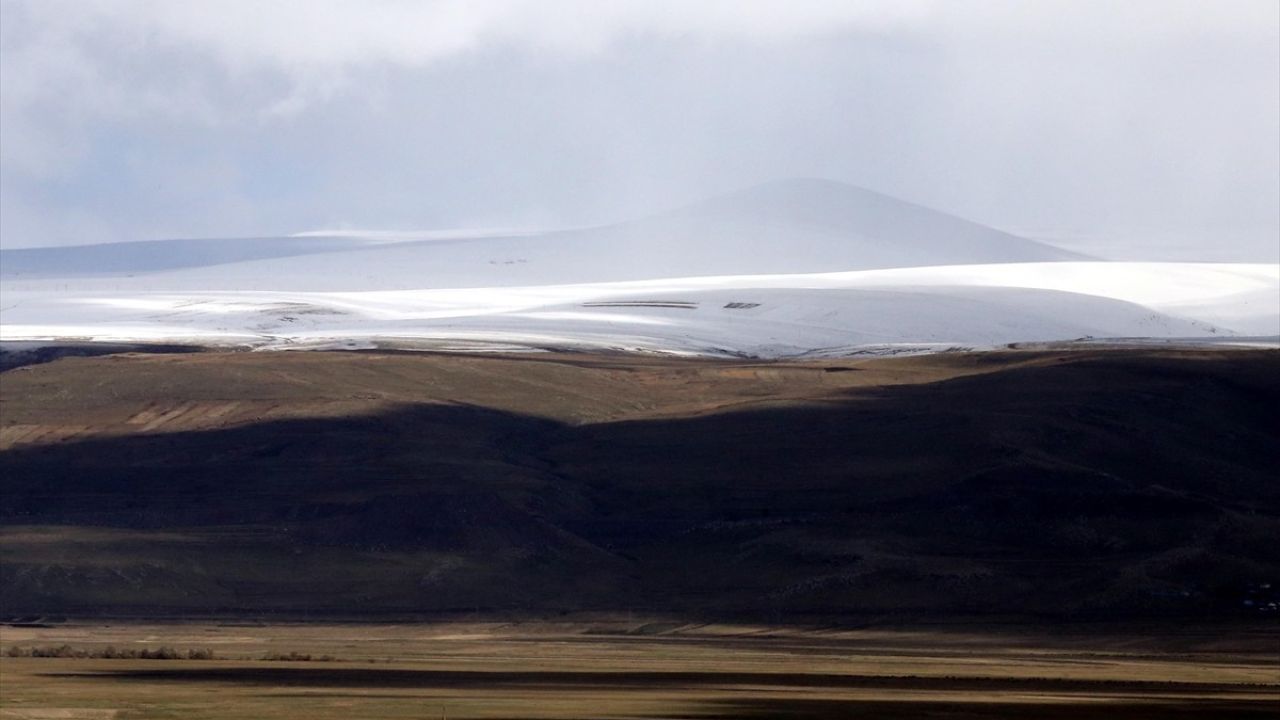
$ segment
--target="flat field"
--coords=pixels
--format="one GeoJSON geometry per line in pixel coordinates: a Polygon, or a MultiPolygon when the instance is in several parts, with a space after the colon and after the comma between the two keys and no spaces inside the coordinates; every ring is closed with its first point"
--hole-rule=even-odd
{"type": "Polygon", "coordinates": [[[211,649],[215,660],[141,660],[3,657],[0,661],[0,718],[88,718],[1070,718],[1196,718],[1271,717],[1280,699],[1280,663],[1274,654],[1274,629],[1261,626],[1156,628],[1072,627],[979,630],[952,627],[846,630],[576,620],[572,622],[456,622],[396,625],[214,624],[68,624],[44,628],[4,628],[3,645],[8,648],[69,646],[79,651],[131,648],[211,649]],[[265,661],[271,653],[312,655],[311,661],[265,661]]]}

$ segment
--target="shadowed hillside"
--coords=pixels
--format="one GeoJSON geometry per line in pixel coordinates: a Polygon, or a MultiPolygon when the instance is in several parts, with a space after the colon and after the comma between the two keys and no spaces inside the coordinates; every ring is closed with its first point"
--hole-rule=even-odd
{"type": "Polygon", "coordinates": [[[1262,612],[1280,575],[1280,442],[1280,356],[1273,352],[1115,353],[970,355],[817,365],[574,358],[460,360],[430,356],[318,354],[299,360],[260,356],[158,356],[147,362],[118,358],[64,360],[4,374],[5,431],[24,439],[0,455],[4,563],[0,599],[7,613],[408,615],[451,611],[517,613],[599,610],[792,621],[864,617],[1237,617],[1262,612]],[[31,433],[41,412],[55,425],[69,408],[81,406],[81,422],[149,393],[175,401],[200,395],[208,404],[179,406],[213,424],[176,431],[155,423],[172,413],[152,412],[112,435],[31,433]],[[215,424],[219,411],[275,386],[273,407],[296,406],[299,416],[215,424]],[[399,400],[340,412],[337,398],[378,387],[399,400]],[[56,381],[72,361],[80,384],[56,381]]]}

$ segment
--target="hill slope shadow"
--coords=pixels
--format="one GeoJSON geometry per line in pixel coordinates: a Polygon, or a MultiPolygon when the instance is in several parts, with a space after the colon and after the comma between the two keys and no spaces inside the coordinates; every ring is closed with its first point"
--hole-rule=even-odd
{"type": "Polygon", "coordinates": [[[691,417],[578,426],[465,405],[416,405],[375,416],[271,422],[214,431],[134,436],[14,450],[0,456],[4,562],[0,601],[8,612],[253,613],[379,615],[452,611],[537,612],[640,609],[690,617],[814,618],[892,613],[923,617],[986,615],[1230,615],[1257,611],[1269,601],[1262,586],[1280,577],[1280,494],[1276,412],[1280,399],[1274,354],[1244,354],[1226,360],[1118,357],[1004,371],[928,385],[862,390],[803,405],[770,406],[691,417]]]}

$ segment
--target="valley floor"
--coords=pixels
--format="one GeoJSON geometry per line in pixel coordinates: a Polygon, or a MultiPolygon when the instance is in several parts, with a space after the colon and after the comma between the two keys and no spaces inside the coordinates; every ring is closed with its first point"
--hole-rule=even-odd
{"type": "Polygon", "coordinates": [[[42,628],[3,628],[4,649],[66,646],[83,651],[119,648],[211,649],[215,660],[132,660],[4,657],[0,662],[0,717],[8,719],[79,718],[493,718],[1187,718],[1268,717],[1280,700],[1280,669],[1267,627],[1161,628],[1086,626],[1046,628],[906,628],[871,630],[803,630],[757,626],[699,625],[581,620],[570,622],[482,623],[459,622],[421,625],[68,624],[42,628]],[[312,656],[311,661],[267,661],[272,654],[312,656]]]}

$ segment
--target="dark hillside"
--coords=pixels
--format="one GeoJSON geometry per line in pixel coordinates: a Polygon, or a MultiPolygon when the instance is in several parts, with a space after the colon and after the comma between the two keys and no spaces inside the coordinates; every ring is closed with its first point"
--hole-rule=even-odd
{"type": "Polygon", "coordinates": [[[826,367],[592,359],[463,361],[433,356],[230,356],[218,367],[205,354],[123,362],[116,358],[65,360],[4,374],[5,432],[16,439],[0,457],[1,603],[6,614],[326,614],[374,617],[452,612],[646,611],[687,616],[813,620],[836,617],[1191,617],[1228,619],[1267,613],[1280,573],[1280,356],[1273,352],[1165,353],[1123,351],[833,363],[826,367]],[[272,406],[301,408],[293,418],[270,413],[223,426],[165,432],[157,420],[196,414],[207,420],[276,382],[283,388],[272,406]],[[439,396],[334,410],[353,386],[306,382],[338,367],[362,393],[409,379],[439,396]],[[150,410],[99,433],[66,430],[79,402],[89,423],[131,392],[166,398],[181,410],[150,410]],[[67,370],[96,372],[93,388],[67,402],[67,370]]]}

